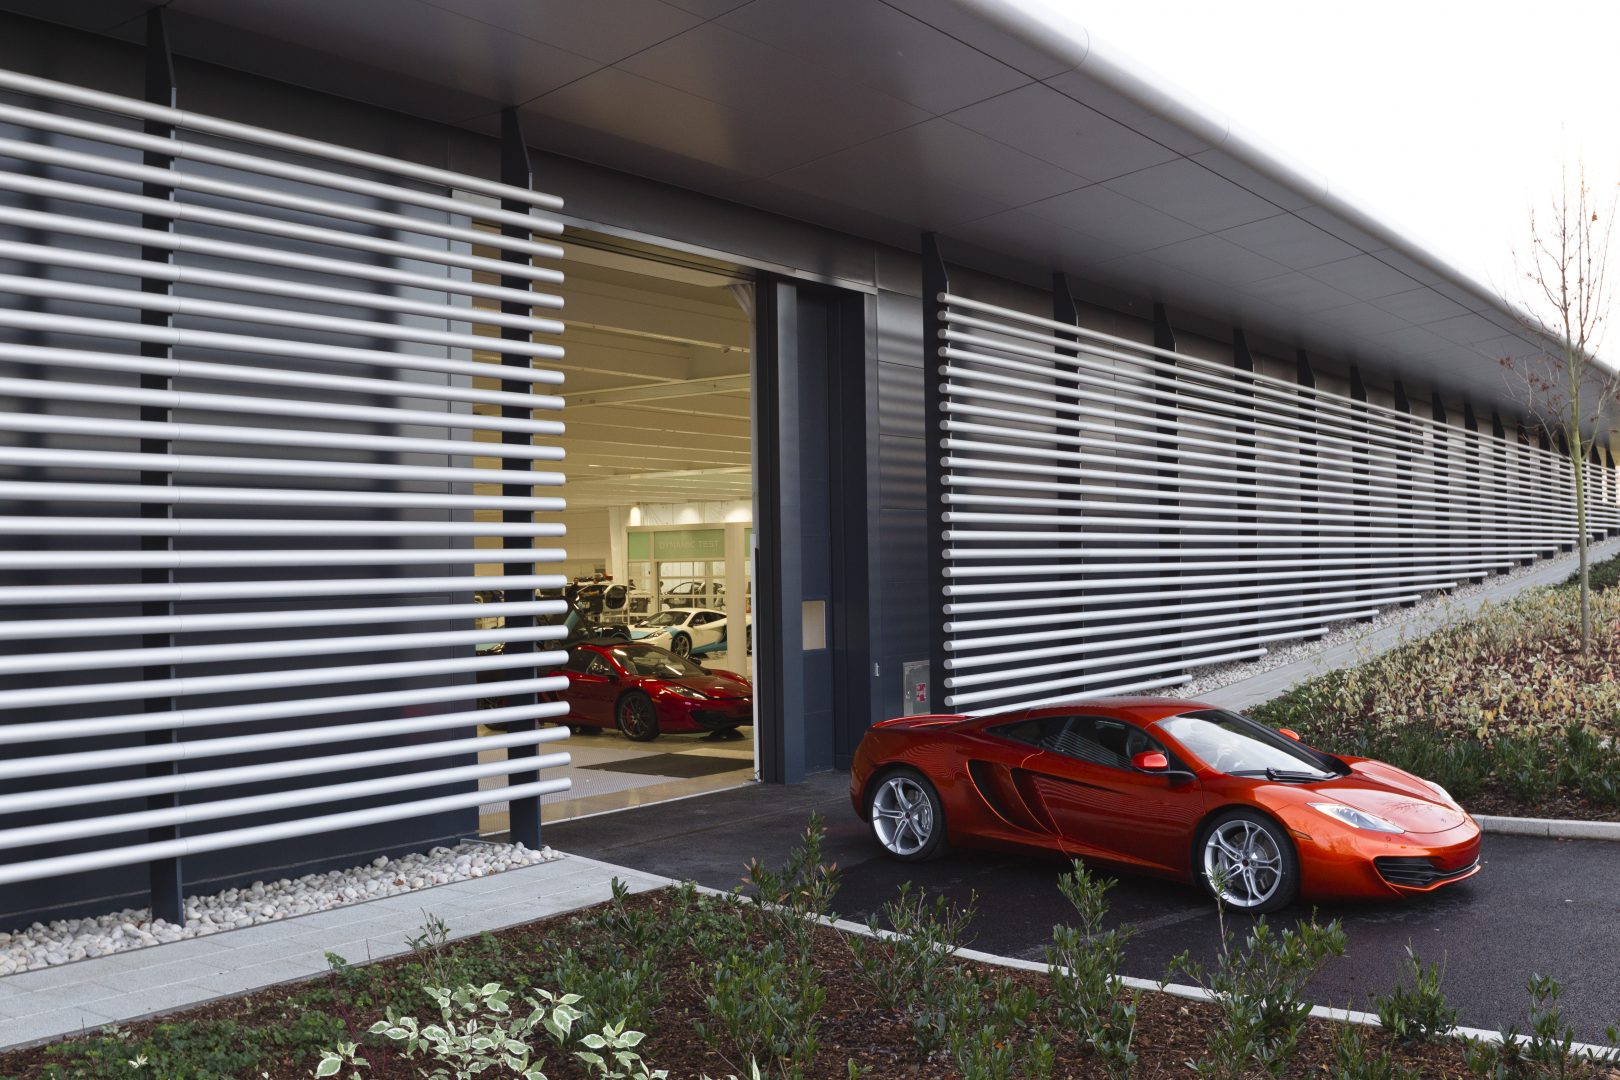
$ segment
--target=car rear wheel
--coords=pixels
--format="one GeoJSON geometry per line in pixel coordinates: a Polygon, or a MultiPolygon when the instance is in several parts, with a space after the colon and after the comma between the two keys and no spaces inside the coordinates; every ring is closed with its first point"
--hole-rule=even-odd
{"type": "Polygon", "coordinates": [[[1297,854],[1281,825],[1256,812],[1240,809],[1221,814],[1206,827],[1199,850],[1201,876],[1204,886],[1218,902],[1256,914],[1276,911],[1290,904],[1299,892],[1299,870],[1297,854]]]}
{"type": "Polygon", "coordinates": [[[924,861],[938,857],[946,850],[944,813],[942,803],[932,784],[920,772],[907,768],[893,771],[883,776],[874,787],[869,806],[869,818],[878,841],[891,856],[904,861],[924,861]]]}
{"type": "Polygon", "coordinates": [[[691,649],[691,643],[689,638],[681,634],[677,634],[672,637],[670,647],[670,651],[676,655],[684,658],[690,655],[691,649]]]}
{"type": "Polygon", "coordinates": [[[655,705],[644,693],[633,691],[621,697],[616,709],[616,719],[619,730],[630,740],[641,742],[655,740],[659,734],[655,705]]]}

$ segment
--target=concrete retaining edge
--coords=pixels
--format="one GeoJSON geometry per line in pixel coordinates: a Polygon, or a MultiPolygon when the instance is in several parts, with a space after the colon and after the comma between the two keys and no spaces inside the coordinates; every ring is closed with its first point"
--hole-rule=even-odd
{"type": "Polygon", "coordinates": [[[1576,839],[1620,841],[1620,822],[1591,821],[1484,815],[1472,815],[1483,831],[1489,833],[1560,839],[1576,839]]]}

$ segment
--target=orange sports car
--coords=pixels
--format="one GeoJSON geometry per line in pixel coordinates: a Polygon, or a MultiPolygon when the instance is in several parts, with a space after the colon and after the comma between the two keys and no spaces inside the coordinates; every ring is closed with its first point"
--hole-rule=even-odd
{"type": "Polygon", "coordinates": [[[889,854],[903,860],[929,860],[955,845],[1032,848],[1202,885],[1226,904],[1253,912],[1275,911],[1301,896],[1312,899],[1384,898],[1427,892],[1470,878],[1479,870],[1480,827],[1441,786],[1375,760],[1332,756],[1238,714],[1178,698],[1118,698],[1039,707],[991,715],[921,715],[882,721],[867,731],[852,764],[851,800],[889,854]]]}

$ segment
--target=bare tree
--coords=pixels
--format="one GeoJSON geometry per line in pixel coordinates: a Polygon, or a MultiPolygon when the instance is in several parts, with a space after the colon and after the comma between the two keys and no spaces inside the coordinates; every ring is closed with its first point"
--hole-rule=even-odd
{"type": "Polygon", "coordinates": [[[1607,264],[1617,202],[1613,192],[1604,202],[1590,186],[1583,165],[1577,164],[1573,183],[1567,167],[1561,172],[1561,187],[1550,199],[1545,213],[1530,212],[1528,255],[1516,253],[1516,269],[1521,278],[1529,339],[1543,344],[1542,352],[1523,358],[1504,357],[1501,363],[1523,395],[1528,412],[1549,431],[1563,434],[1572,470],[1579,560],[1581,653],[1590,648],[1591,628],[1586,460],[1597,436],[1597,425],[1620,388],[1615,372],[1596,360],[1608,319],[1607,264]]]}

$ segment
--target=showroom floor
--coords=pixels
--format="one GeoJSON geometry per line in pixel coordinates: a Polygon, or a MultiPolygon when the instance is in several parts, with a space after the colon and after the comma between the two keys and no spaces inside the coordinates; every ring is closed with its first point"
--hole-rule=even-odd
{"type": "MultiPolygon", "coordinates": [[[[564,773],[572,782],[571,790],[542,798],[542,821],[555,822],[721,790],[752,782],[755,777],[753,727],[740,728],[743,740],[711,743],[698,735],[664,735],[652,743],[634,743],[612,730],[593,735],[575,735],[562,744],[547,744],[545,751],[563,750],[571,754],[572,764],[564,773]]],[[[482,807],[481,832],[487,836],[504,832],[507,827],[506,803],[482,807]]],[[[501,786],[502,778],[486,780],[484,787],[501,786]]],[[[481,758],[501,753],[488,750],[481,758]]]]}

